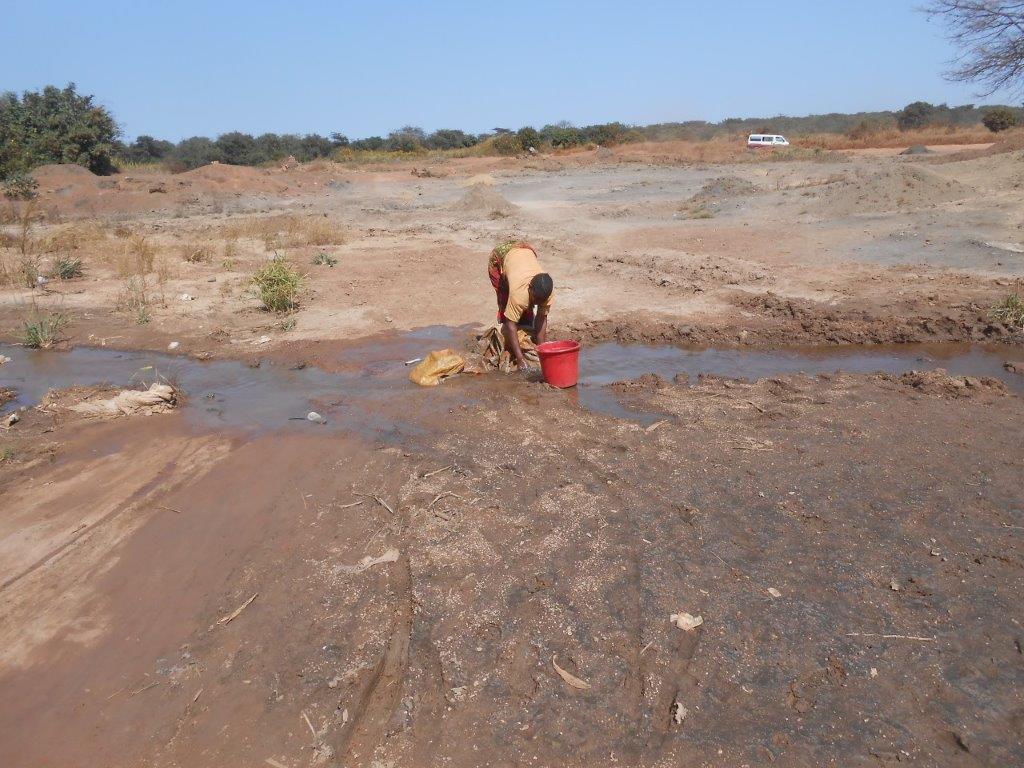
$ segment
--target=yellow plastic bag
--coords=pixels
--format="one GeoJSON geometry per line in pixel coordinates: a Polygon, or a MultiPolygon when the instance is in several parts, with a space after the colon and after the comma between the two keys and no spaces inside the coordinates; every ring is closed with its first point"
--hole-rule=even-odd
{"type": "Polygon", "coordinates": [[[409,376],[410,380],[421,386],[435,386],[445,379],[462,372],[465,366],[465,360],[452,349],[444,349],[430,352],[425,359],[415,366],[409,376]]]}

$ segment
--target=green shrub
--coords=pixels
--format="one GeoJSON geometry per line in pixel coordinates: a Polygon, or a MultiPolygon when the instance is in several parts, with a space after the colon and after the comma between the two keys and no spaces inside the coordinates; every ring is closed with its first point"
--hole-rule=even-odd
{"type": "Polygon", "coordinates": [[[66,280],[81,277],[83,273],[83,264],[82,259],[66,255],[61,255],[54,261],[52,276],[62,280],[66,280]]]}
{"type": "Polygon", "coordinates": [[[921,128],[931,122],[935,112],[935,107],[928,102],[918,101],[908,105],[896,114],[897,127],[902,131],[921,128]]]}
{"type": "Polygon", "coordinates": [[[490,142],[493,150],[496,154],[504,156],[511,156],[519,154],[523,151],[523,146],[517,134],[513,133],[502,133],[493,137],[490,142]]]}
{"type": "Polygon", "coordinates": [[[325,265],[323,266],[333,267],[337,265],[337,259],[331,256],[326,252],[320,252],[317,256],[313,258],[312,263],[315,265],[325,265]]]}
{"type": "Polygon", "coordinates": [[[998,107],[990,110],[984,115],[982,122],[984,126],[994,133],[1000,132],[1018,125],[1018,118],[1016,113],[1010,109],[1005,107],[998,107]]]}
{"type": "Polygon", "coordinates": [[[27,346],[33,348],[48,348],[58,341],[62,330],[66,327],[68,320],[58,313],[43,315],[35,313],[29,319],[24,322],[23,343],[27,346]]]}
{"type": "Polygon", "coordinates": [[[113,169],[113,154],[119,129],[107,110],[93,103],[93,97],[78,94],[73,83],[62,89],[49,85],[40,92],[25,91],[20,98],[14,93],[0,94],[0,178],[47,163],[77,163],[96,173],[110,173],[113,169]]]}
{"type": "Polygon", "coordinates": [[[297,296],[302,284],[303,279],[296,269],[278,257],[275,257],[253,275],[252,281],[259,297],[265,309],[272,312],[281,313],[294,309],[297,305],[297,296]]]}
{"type": "Polygon", "coordinates": [[[38,183],[32,176],[21,172],[17,172],[10,175],[3,183],[3,192],[5,197],[11,200],[19,200],[26,201],[35,198],[37,193],[38,183]]]}
{"type": "Polygon", "coordinates": [[[540,133],[531,127],[527,126],[520,129],[516,134],[523,149],[530,149],[528,148],[540,149],[543,140],[540,133]]]}
{"type": "Polygon", "coordinates": [[[991,319],[1003,323],[1012,327],[1014,326],[1024,328],[1024,301],[1016,292],[1008,296],[1003,300],[992,307],[990,314],[991,319]]]}

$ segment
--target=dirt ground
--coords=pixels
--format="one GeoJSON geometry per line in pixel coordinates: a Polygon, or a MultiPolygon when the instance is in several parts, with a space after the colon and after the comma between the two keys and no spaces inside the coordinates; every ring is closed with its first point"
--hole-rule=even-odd
{"type": "Polygon", "coordinates": [[[670,145],[572,154],[354,168],[322,162],[282,171],[211,166],[184,174],[129,173],[103,179],[67,166],[40,171],[39,222],[18,224],[19,209],[7,208],[0,258],[16,274],[22,245],[44,275],[59,256],[82,258],[82,277],[0,290],[0,341],[18,344],[26,318],[58,312],[68,320],[57,348],[100,347],[103,356],[74,358],[93,371],[180,366],[181,405],[171,413],[99,421],[62,407],[89,392],[67,388],[36,404],[18,399],[58,385],[59,348],[28,358],[19,346],[0,347],[0,397],[24,409],[0,437],[0,762],[5,766],[511,766],[1012,765],[1024,763],[1024,576],[1020,374],[847,373],[736,378],[631,376],[603,389],[620,407],[614,414],[528,377],[459,377],[429,391],[406,383],[403,361],[442,345],[465,346],[494,316],[494,295],[484,275],[488,250],[506,236],[530,240],[555,280],[554,332],[585,341],[713,347],[767,351],[927,343],[987,345],[1024,370],[1021,332],[990,319],[988,310],[1024,277],[1024,153],[967,148],[912,156],[864,151],[748,156],[717,165],[679,161],[670,145]],[[307,274],[298,310],[282,317],[262,311],[250,288],[251,273],[276,252],[307,274]],[[307,402],[328,416],[324,425],[303,420],[307,402]],[[683,612],[704,619],[691,631],[672,623],[683,612]]]}

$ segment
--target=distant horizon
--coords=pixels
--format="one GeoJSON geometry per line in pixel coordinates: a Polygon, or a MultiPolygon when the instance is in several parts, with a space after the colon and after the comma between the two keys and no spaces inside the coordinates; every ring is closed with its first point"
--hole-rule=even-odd
{"type": "Polygon", "coordinates": [[[633,4],[522,1],[514,6],[479,8],[470,3],[441,0],[427,7],[406,2],[383,8],[312,2],[289,10],[264,0],[210,4],[184,0],[173,7],[112,0],[105,15],[67,0],[41,0],[5,11],[10,40],[0,51],[0,91],[21,92],[71,82],[111,112],[129,142],[142,135],[176,142],[196,135],[214,138],[227,132],[341,135],[354,139],[383,135],[409,124],[431,131],[452,128],[475,134],[568,121],[577,126],[619,122],[629,125],[720,121],[743,114],[752,119],[897,111],[909,103],[1019,105],[1005,93],[979,98],[970,86],[946,81],[942,75],[954,54],[941,27],[909,3],[880,0],[826,7],[811,0],[779,0],[766,15],[763,3],[735,0],[727,10],[657,1],[633,4]],[[39,56],[40,34],[46,34],[46,56],[39,56]]]}

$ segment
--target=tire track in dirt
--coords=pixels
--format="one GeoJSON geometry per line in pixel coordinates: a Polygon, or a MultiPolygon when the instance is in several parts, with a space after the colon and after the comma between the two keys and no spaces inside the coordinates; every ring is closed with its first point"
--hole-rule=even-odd
{"type": "Polygon", "coordinates": [[[409,654],[413,619],[412,578],[408,556],[402,555],[391,570],[396,598],[393,623],[387,647],[366,681],[357,699],[350,728],[344,729],[334,747],[337,754],[343,755],[342,765],[368,765],[372,763],[373,752],[385,739],[392,725],[392,718],[399,705],[409,665],[409,654]]]}

